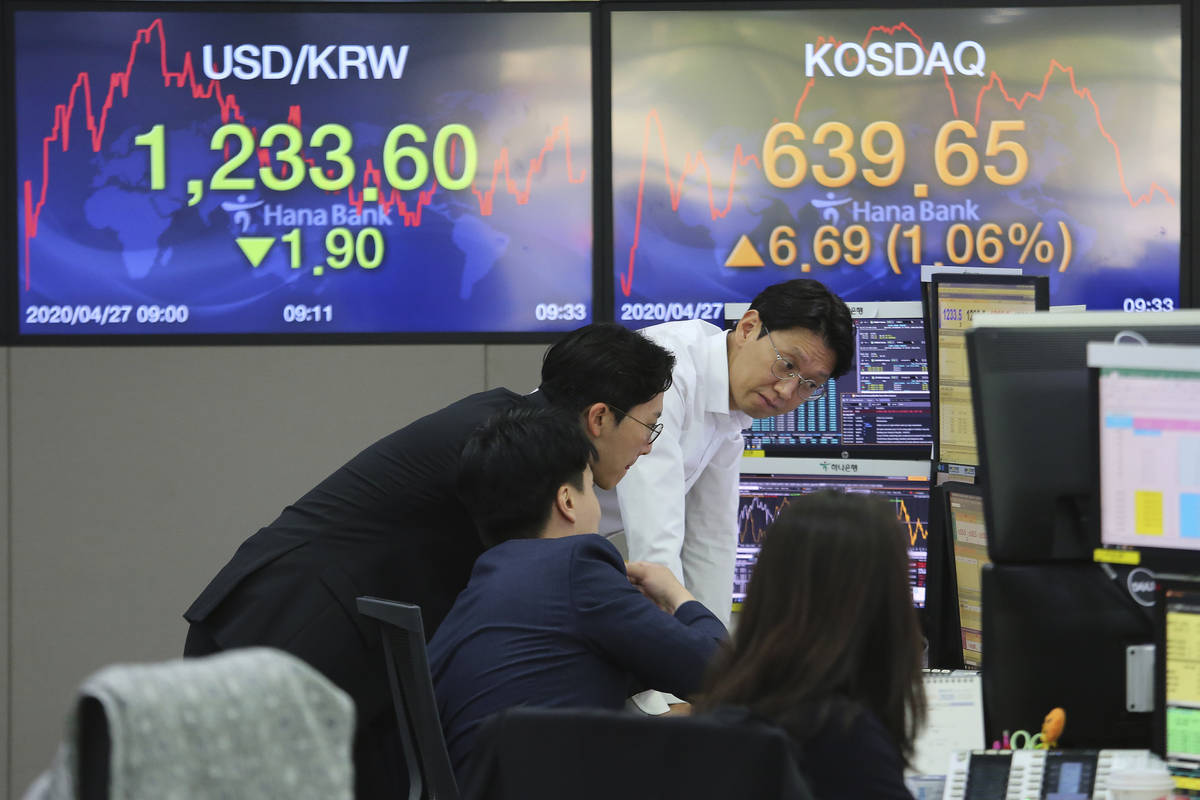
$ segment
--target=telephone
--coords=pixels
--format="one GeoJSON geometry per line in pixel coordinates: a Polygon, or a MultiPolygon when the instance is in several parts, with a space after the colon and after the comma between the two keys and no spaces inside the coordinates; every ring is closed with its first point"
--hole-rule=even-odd
{"type": "Polygon", "coordinates": [[[1107,800],[1108,778],[1115,771],[1147,768],[1162,765],[1158,757],[1147,750],[1115,750],[1028,749],[1024,750],[982,750],[958,751],[951,756],[942,800],[1080,800],[1107,800]]]}

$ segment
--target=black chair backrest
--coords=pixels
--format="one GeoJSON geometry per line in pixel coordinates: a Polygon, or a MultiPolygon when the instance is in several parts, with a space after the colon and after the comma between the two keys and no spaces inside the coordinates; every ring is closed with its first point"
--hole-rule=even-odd
{"type": "Polygon", "coordinates": [[[611,800],[654,800],[677,797],[768,797],[774,800],[813,800],[794,758],[792,740],[782,729],[761,723],[710,716],[648,717],[626,712],[518,707],[494,715],[480,728],[463,795],[468,800],[611,800]]]}
{"type": "Polygon", "coordinates": [[[457,800],[458,792],[438,713],[427,656],[420,608],[415,605],[373,597],[357,597],[358,612],[380,621],[389,682],[396,712],[403,753],[410,780],[409,800],[457,800]]]}
{"type": "Polygon", "coordinates": [[[106,716],[102,705],[97,698],[85,695],[79,699],[77,740],[78,768],[77,783],[79,800],[105,800],[109,799],[111,742],[106,716]]]}

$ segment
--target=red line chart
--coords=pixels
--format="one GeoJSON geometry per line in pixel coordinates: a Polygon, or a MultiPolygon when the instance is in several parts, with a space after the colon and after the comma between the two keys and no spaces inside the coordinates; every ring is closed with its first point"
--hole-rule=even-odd
{"type": "MultiPolygon", "coordinates": [[[[198,77],[190,50],[184,52],[180,69],[173,72],[168,65],[168,45],[163,21],[159,17],[135,33],[124,68],[109,75],[104,99],[95,110],[90,72],[80,71],[68,92],[65,102],[54,105],[52,130],[43,138],[40,185],[35,191],[34,180],[25,180],[22,185],[24,230],[23,253],[25,291],[30,290],[30,242],[37,236],[39,219],[47,200],[51,169],[51,152],[56,144],[61,153],[71,149],[71,126],[78,103],[82,102],[85,125],[92,152],[101,152],[109,114],[118,102],[129,97],[131,77],[143,46],[156,53],[164,87],[185,90],[196,100],[211,100],[216,104],[222,124],[235,120],[245,123],[243,111],[234,93],[225,92],[219,79],[204,80],[198,77]]],[[[495,192],[501,187],[519,206],[529,203],[533,177],[543,171],[548,155],[561,149],[565,163],[567,182],[580,185],[588,179],[588,168],[576,165],[572,155],[570,119],[565,118],[546,137],[537,155],[529,160],[523,182],[513,175],[513,157],[506,146],[501,148],[492,165],[492,174],[484,189],[474,186],[470,189],[478,201],[480,215],[488,216],[493,213],[495,192]]],[[[430,204],[439,188],[436,179],[417,191],[415,200],[406,201],[399,191],[391,187],[384,193],[382,175],[371,159],[367,159],[362,170],[360,188],[347,187],[347,199],[361,215],[363,203],[362,189],[373,185],[378,191],[378,202],[386,215],[396,210],[406,227],[420,226],[422,209],[430,204]]],[[[288,114],[288,122],[299,127],[302,114],[300,105],[291,105],[288,114]]],[[[269,164],[269,153],[259,148],[257,154],[260,165],[269,164]]]]}

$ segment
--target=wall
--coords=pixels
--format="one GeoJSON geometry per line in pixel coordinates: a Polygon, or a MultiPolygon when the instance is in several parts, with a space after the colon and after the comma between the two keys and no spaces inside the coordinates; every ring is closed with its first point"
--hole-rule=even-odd
{"type": "Polygon", "coordinates": [[[0,714],[5,720],[0,747],[0,775],[7,775],[7,797],[16,799],[53,757],[76,686],[92,671],[111,662],[167,659],[180,654],[187,627],[180,614],[245,537],[367,444],[414,419],[472,392],[503,385],[523,392],[537,385],[542,345],[183,347],[21,347],[0,351],[0,413],[6,457],[0,463],[0,551],[8,554],[0,573],[0,714]]]}

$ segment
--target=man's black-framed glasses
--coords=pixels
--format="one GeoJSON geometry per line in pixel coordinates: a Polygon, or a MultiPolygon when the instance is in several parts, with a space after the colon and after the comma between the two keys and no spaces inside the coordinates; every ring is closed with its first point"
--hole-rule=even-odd
{"type": "Polygon", "coordinates": [[[641,425],[650,431],[648,442],[650,445],[657,439],[664,429],[663,423],[659,423],[652,425],[646,423],[634,417],[627,412],[611,404],[607,404],[611,409],[620,413],[641,425]]]}

